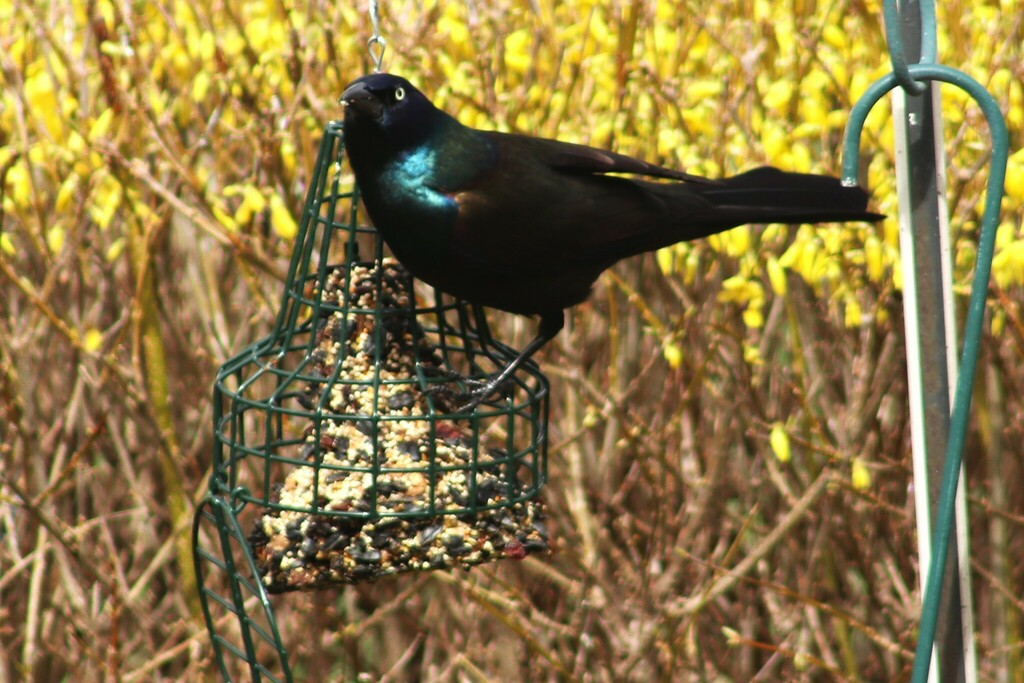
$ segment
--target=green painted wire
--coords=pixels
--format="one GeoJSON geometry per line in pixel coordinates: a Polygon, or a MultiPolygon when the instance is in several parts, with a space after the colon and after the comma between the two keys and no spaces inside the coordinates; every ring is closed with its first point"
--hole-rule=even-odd
{"type": "MultiPolygon", "coordinates": [[[[910,73],[903,43],[901,9],[895,0],[886,0],[883,4],[884,27],[893,71],[899,85],[911,95],[921,95],[925,90],[925,83],[912,77],[910,73]]],[[[919,11],[921,43],[919,63],[934,63],[936,54],[936,21],[934,1],[924,0],[918,4],[919,11]]]]}
{"type": "MultiPolygon", "coordinates": [[[[966,74],[950,67],[932,64],[918,64],[907,67],[911,78],[916,81],[940,81],[954,85],[967,92],[978,104],[986,118],[992,139],[992,155],[974,277],[969,301],[961,363],[955,391],[937,518],[933,534],[932,554],[924,594],[921,620],[912,679],[913,683],[925,683],[928,678],[938,616],[939,600],[954,517],[954,503],[961,466],[972,391],[984,316],[986,299],[1004,184],[1009,142],[1005,121],[994,97],[977,81],[966,74]]],[[[856,183],[861,132],[867,115],[880,98],[899,84],[897,74],[891,73],[872,84],[852,109],[844,140],[843,183],[849,185],[856,183]]]]}

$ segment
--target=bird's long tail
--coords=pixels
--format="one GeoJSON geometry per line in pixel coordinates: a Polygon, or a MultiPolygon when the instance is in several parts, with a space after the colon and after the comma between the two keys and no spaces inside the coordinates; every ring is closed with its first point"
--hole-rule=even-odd
{"type": "Polygon", "coordinates": [[[838,221],[877,221],[885,216],[867,211],[868,195],[862,188],[843,186],[839,179],[827,176],[786,172],[770,167],[762,167],[706,185],[692,184],[687,187],[715,205],[705,227],[711,232],[746,223],[780,223],[793,224],[838,221]]]}

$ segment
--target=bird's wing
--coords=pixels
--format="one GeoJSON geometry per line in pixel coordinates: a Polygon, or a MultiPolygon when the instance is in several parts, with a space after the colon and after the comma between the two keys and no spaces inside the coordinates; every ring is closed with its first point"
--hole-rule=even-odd
{"type": "Polygon", "coordinates": [[[659,166],[628,156],[588,146],[555,140],[539,139],[531,139],[531,144],[546,165],[555,170],[571,173],[595,174],[616,173],[639,175],[705,184],[717,184],[714,180],[659,166]]]}
{"type": "Polygon", "coordinates": [[[443,177],[458,180],[438,186],[457,206],[458,216],[454,228],[453,248],[469,261],[488,265],[496,271],[545,273],[573,267],[604,267],[624,256],[650,244],[660,246],[671,221],[706,208],[707,202],[685,187],[693,183],[718,183],[586,146],[522,136],[488,132],[483,134],[491,151],[486,164],[474,165],[476,172],[466,176],[462,157],[442,157],[443,177]],[[609,173],[636,174],[687,181],[665,185],[677,188],[669,195],[662,193],[662,185],[605,175],[609,173]]]}

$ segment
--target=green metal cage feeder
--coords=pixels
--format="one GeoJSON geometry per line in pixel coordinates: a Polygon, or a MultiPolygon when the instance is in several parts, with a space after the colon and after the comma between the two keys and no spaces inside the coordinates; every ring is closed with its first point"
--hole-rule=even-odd
{"type": "Polygon", "coordinates": [[[197,510],[193,530],[194,559],[204,614],[224,680],[232,670],[248,670],[254,680],[291,680],[291,671],[268,595],[369,581],[405,572],[460,567],[547,550],[547,539],[538,494],[546,479],[548,383],[535,364],[527,362],[498,395],[464,415],[455,409],[473,385],[515,356],[515,352],[492,338],[481,310],[432,290],[416,288],[410,275],[386,254],[377,232],[359,224],[358,195],[344,161],[341,123],[330,123],[325,129],[300,225],[279,314],[271,334],[227,361],[218,372],[213,394],[214,453],[208,493],[197,510]]]}

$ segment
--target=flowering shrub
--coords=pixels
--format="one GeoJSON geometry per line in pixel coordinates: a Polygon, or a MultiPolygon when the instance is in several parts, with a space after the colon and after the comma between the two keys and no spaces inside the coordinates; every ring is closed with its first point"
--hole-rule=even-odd
{"type": "MultiPolygon", "coordinates": [[[[549,558],[467,575],[444,574],[275,604],[294,659],[324,678],[496,679],[708,680],[790,679],[828,673],[841,680],[897,680],[912,659],[917,594],[897,223],[891,118],[883,105],[867,118],[860,176],[886,220],[876,225],[751,226],[626,262],[609,273],[542,360],[553,377],[551,523],[561,547],[549,558]]],[[[28,679],[210,680],[209,642],[197,618],[187,530],[194,500],[205,487],[211,442],[209,387],[218,363],[264,333],[272,321],[322,127],[341,114],[336,99],[348,82],[368,70],[365,3],[48,1],[0,5],[0,187],[3,193],[0,232],[0,624],[0,678],[28,679]]],[[[768,163],[788,170],[838,173],[841,138],[851,105],[888,67],[878,1],[826,3],[616,1],[456,2],[381,2],[386,69],[405,75],[466,124],[588,143],[712,177],[768,163]]],[[[1019,1],[944,4],[939,10],[939,61],[964,70],[989,88],[1006,114],[1012,149],[998,237],[982,372],[968,457],[982,672],[1019,671],[1021,549],[1014,543],[1024,512],[1003,484],[1019,480],[1024,407],[1022,287],[1024,283],[1024,66],[1019,1]]],[[[957,293],[969,288],[990,148],[982,114],[962,93],[944,86],[942,108],[957,293]]],[[[533,332],[529,322],[496,315],[500,337],[520,343],[533,332]]]]}

